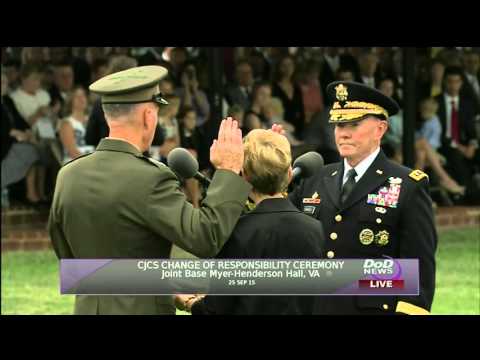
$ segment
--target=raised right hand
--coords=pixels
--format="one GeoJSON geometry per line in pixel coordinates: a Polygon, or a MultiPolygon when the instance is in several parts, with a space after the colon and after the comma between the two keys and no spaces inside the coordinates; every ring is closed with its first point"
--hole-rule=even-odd
{"type": "Polygon", "coordinates": [[[215,139],[210,149],[210,160],[216,169],[223,169],[232,171],[239,174],[243,166],[244,156],[244,152],[242,140],[242,133],[238,126],[238,122],[230,117],[226,119],[222,120],[218,135],[218,139],[215,139]]]}

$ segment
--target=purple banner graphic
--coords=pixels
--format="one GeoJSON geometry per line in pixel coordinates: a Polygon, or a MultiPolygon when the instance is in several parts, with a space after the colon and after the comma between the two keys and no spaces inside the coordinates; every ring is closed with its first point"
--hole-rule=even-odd
{"type": "Polygon", "coordinates": [[[61,293],[65,293],[69,289],[71,288],[80,281],[84,279],[106,265],[113,261],[110,259],[60,259],[61,275],[61,293]]]}
{"type": "Polygon", "coordinates": [[[190,259],[65,259],[61,261],[60,282],[61,294],[106,295],[166,295],[199,293],[214,295],[382,295],[384,296],[419,295],[419,272],[418,259],[406,259],[375,259],[190,259]]]}

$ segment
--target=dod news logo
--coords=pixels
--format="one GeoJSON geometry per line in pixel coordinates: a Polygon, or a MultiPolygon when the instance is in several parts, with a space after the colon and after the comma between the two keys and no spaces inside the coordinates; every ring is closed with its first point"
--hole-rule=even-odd
{"type": "Polygon", "coordinates": [[[399,262],[393,259],[366,259],[363,264],[363,275],[368,278],[359,280],[359,288],[364,289],[404,289],[404,280],[401,278],[402,272],[401,266],[399,262]]]}

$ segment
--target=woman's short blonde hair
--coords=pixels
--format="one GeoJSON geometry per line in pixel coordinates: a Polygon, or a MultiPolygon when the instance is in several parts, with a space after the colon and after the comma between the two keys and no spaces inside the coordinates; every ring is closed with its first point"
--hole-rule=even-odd
{"type": "Polygon", "coordinates": [[[289,169],[291,165],[291,152],[290,145],[286,137],[270,130],[256,129],[249,132],[244,139],[244,162],[243,171],[256,192],[262,194],[272,195],[286,190],[289,182],[289,169]]]}

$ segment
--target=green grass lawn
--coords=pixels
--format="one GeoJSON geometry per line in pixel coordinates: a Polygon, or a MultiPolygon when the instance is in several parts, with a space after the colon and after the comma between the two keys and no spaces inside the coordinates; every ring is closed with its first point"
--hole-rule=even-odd
{"type": "MultiPolygon", "coordinates": [[[[68,295],[60,296],[59,290],[58,263],[52,251],[37,251],[33,252],[12,252],[2,253],[1,294],[1,314],[71,314],[73,309],[73,296],[68,295]]],[[[461,229],[440,233],[439,246],[437,254],[437,283],[436,292],[432,309],[432,314],[475,314],[480,315],[480,229],[461,229]]],[[[173,257],[186,257],[184,252],[177,250],[173,252],[173,257]]]]}
{"type": "Polygon", "coordinates": [[[459,314],[480,315],[480,229],[474,227],[473,229],[453,230],[439,234],[439,244],[436,257],[437,261],[437,269],[436,290],[432,307],[432,314],[459,314]]]}

